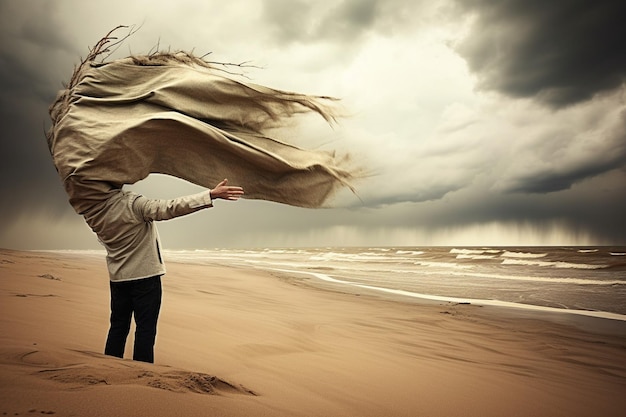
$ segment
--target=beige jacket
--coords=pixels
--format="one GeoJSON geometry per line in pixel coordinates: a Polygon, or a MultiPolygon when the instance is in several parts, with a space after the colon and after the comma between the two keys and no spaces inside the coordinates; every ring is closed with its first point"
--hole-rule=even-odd
{"type": "Polygon", "coordinates": [[[111,281],[123,281],[134,280],[164,274],[165,269],[160,250],[160,240],[154,221],[165,220],[185,215],[212,206],[210,191],[206,191],[193,195],[167,200],[161,200],[149,199],[139,194],[114,188],[108,193],[108,197],[100,204],[94,205],[83,213],[84,218],[106,249],[107,253],[106,260],[111,281]]]}

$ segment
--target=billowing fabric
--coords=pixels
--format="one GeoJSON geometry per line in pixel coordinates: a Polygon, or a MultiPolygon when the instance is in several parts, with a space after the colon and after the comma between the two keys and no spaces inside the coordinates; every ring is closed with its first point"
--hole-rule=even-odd
{"type": "Polygon", "coordinates": [[[327,152],[305,150],[268,137],[269,130],[284,126],[287,119],[299,113],[314,112],[331,121],[334,117],[332,99],[285,92],[238,81],[186,54],[156,54],[150,56],[134,57],[98,64],[93,61],[84,61],[77,69],[68,88],[60,93],[50,109],[53,124],[48,134],[48,142],[54,163],[69,196],[70,203],[79,214],[84,214],[103,202],[110,191],[143,179],[151,173],[169,174],[208,188],[227,177],[230,184],[243,186],[247,198],[268,200],[303,207],[321,207],[335,191],[347,184],[352,176],[344,161],[327,152]]]}

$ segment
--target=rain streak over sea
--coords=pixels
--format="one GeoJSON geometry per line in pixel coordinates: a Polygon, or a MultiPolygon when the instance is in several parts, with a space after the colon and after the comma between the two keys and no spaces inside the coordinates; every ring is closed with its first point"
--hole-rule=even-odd
{"type": "Polygon", "coordinates": [[[316,279],[356,288],[393,294],[403,297],[421,298],[442,301],[557,311],[616,319],[626,321],[626,247],[486,247],[482,248],[446,247],[381,247],[359,248],[343,248],[269,249],[225,249],[165,252],[166,261],[202,264],[246,265],[268,270],[280,270],[298,278],[316,279]]]}

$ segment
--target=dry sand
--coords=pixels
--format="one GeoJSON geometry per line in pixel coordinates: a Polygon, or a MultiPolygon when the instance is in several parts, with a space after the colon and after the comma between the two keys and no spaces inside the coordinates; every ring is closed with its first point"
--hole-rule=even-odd
{"type": "Polygon", "coordinates": [[[311,279],[220,265],[201,266],[168,262],[154,365],[101,356],[108,325],[108,281],[104,261],[100,256],[0,250],[0,415],[118,416],[432,416],[624,416],[626,399],[626,323],[602,319],[545,320],[547,313],[530,314],[497,308],[391,299],[368,293],[355,294],[342,287],[325,286],[311,279]]]}

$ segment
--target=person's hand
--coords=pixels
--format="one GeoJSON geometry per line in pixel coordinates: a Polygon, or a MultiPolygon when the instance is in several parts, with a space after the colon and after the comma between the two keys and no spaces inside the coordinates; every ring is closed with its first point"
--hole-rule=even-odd
{"type": "Polygon", "coordinates": [[[244,193],[243,188],[238,186],[227,186],[228,180],[224,179],[214,188],[210,190],[210,194],[212,199],[223,199],[233,201],[238,200],[244,193]]]}

